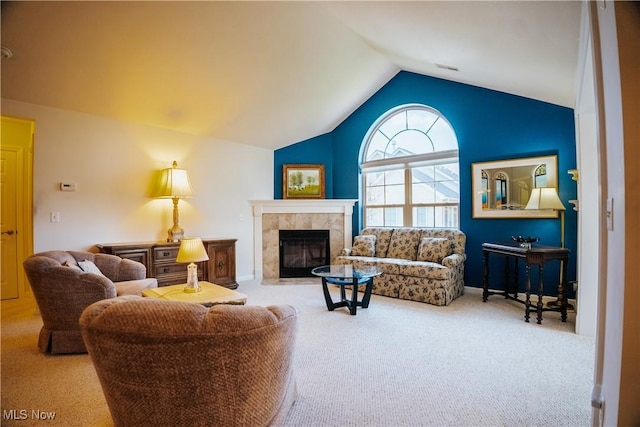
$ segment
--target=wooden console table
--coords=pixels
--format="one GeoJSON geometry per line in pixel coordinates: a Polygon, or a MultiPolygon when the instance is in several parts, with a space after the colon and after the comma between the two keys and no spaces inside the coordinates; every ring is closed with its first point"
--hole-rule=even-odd
{"type": "MultiPolygon", "coordinates": [[[[142,263],[147,268],[147,277],[156,277],[159,286],[165,286],[186,283],[187,279],[187,264],[175,262],[180,245],[180,242],[138,242],[131,243],[96,244],[100,252],[115,255],[142,263]]],[[[209,257],[208,261],[198,263],[198,280],[211,282],[235,290],[238,286],[236,279],[236,265],[235,243],[238,239],[202,239],[209,257]]]]}
{"type": "Polygon", "coordinates": [[[531,281],[530,272],[531,266],[538,266],[538,280],[537,293],[538,299],[536,305],[537,321],[539,325],[542,320],[542,312],[547,311],[561,312],[561,321],[566,322],[567,314],[567,270],[570,251],[565,248],[535,245],[530,248],[524,248],[515,243],[482,243],[484,264],[483,285],[483,303],[491,295],[502,295],[507,299],[515,300],[525,305],[525,321],[529,322],[531,307],[531,281]],[[543,293],[543,276],[545,263],[552,260],[557,260],[563,263],[562,273],[558,287],[558,306],[544,308],[542,301],[543,293]],[[491,253],[505,256],[505,288],[502,292],[489,290],[489,257],[491,253]],[[518,297],[518,259],[523,259],[525,263],[526,273],[525,301],[518,297]],[[510,258],[514,258],[514,271],[512,276],[510,273],[509,262],[510,258]]]}

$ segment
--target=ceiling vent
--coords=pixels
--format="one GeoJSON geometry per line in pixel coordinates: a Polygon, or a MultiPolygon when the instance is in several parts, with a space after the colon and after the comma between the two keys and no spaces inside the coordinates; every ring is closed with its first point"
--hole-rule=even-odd
{"type": "Polygon", "coordinates": [[[436,63],[435,65],[439,68],[457,72],[460,70],[456,67],[450,66],[436,63]]]}

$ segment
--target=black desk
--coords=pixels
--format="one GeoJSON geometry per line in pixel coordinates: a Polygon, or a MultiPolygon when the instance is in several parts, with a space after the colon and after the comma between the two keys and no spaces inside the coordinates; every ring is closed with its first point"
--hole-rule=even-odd
{"type": "Polygon", "coordinates": [[[530,248],[524,248],[515,243],[482,243],[484,267],[483,284],[483,303],[491,295],[502,295],[507,299],[515,300],[525,305],[525,321],[529,322],[531,307],[531,283],[530,272],[531,266],[538,266],[538,286],[537,293],[538,299],[536,304],[537,324],[541,324],[543,311],[553,311],[560,312],[562,321],[566,323],[567,313],[567,270],[570,251],[565,248],[535,245],[530,248]],[[544,308],[542,303],[543,289],[543,276],[545,263],[552,260],[557,260],[563,263],[562,272],[558,289],[558,306],[544,308]],[[506,257],[505,264],[505,288],[502,292],[489,290],[489,254],[498,254],[506,257]],[[523,259],[525,263],[526,274],[525,301],[518,297],[518,259],[523,259]],[[514,258],[514,272],[511,276],[509,262],[510,258],[514,258]]]}

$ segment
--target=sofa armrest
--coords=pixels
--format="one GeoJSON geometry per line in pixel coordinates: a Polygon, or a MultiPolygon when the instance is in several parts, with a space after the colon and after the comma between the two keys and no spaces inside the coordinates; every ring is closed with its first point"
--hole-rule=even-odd
{"type": "Polygon", "coordinates": [[[110,254],[96,253],[94,256],[94,262],[103,274],[109,278],[114,282],[137,280],[146,278],[146,268],[142,263],[110,254]]]}
{"type": "Polygon", "coordinates": [[[137,280],[146,278],[146,267],[142,263],[128,259],[122,259],[119,265],[117,281],[122,281],[137,280]]]}
{"type": "Polygon", "coordinates": [[[352,249],[350,248],[343,248],[340,253],[339,256],[350,256],[351,254],[352,249]]]}
{"type": "Polygon", "coordinates": [[[446,267],[450,268],[463,264],[466,259],[466,255],[464,254],[453,254],[444,258],[442,262],[442,265],[446,267]]]}

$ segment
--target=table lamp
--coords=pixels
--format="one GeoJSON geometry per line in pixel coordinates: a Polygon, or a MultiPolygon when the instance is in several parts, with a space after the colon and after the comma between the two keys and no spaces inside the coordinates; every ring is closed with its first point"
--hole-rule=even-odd
{"type": "Polygon", "coordinates": [[[193,192],[190,183],[186,169],[177,169],[177,162],[174,161],[171,168],[164,169],[161,173],[156,192],[155,197],[160,198],[171,198],[173,201],[173,226],[168,231],[168,236],[167,241],[174,242],[180,241],[184,236],[184,230],[178,225],[179,219],[178,203],[180,198],[188,198],[193,196],[193,192]]]}
{"type": "Polygon", "coordinates": [[[561,201],[555,188],[549,187],[547,188],[534,188],[525,209],[542,210],[553,210],[560,211],[561,223],[561,237],[560,239],[561,247],[564,248],[564,212],[566,208],[561,201]]]}
{"type": "Polygon", "coordinates": [[[190,263],[187,267],[188,274],[187,277],[187,284],[183,292],[192,293],[200,292],[201,289],[198,283],[198,274],[196,262],[207,261],[209,258],[201,238],[184,238],[181,242],[176,261],[182,263],[190,263]]]}

